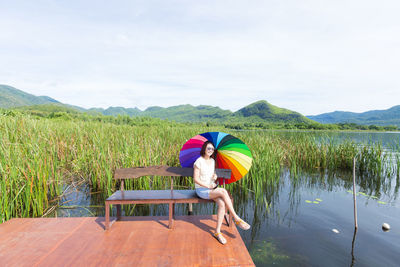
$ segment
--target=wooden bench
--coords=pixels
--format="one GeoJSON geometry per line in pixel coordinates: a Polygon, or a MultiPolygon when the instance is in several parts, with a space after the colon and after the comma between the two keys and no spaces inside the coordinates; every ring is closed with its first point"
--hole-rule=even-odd
{"type": "MultiPolygon", "coordinates": [[[[180,203],[189,203],[189,210],[190,212],[192,203],[196,203],[215,202],[212,200],[202,199],[198,197],[194,190],[173,190],[173,177],[193,177],[193,168],[186,168],[163,166],[152,166],[148,167],[142,167],[119,169],[115,170],[114,179],[121,179],[121,188],[105,200],[105,229],[108,230],[110,226],[110,205],[116,205],[117,209],[117,220],[119,220],[121,216],[121,205],[130,204],[169,204],[169,228],[173,229],[174,205],[180,203]],[[133,179],[145,176],[170,176],[171,190],[124,190],[124,179],[133,179]]],[[[231,179],[231,169],[216,169],[217,176],[223,180],[223,186],[225,186],[225,179],[231,179]]],[[[232,226],[232,217],[229,212],[229,219],[225,216],[228,226],[232,226]]]]}

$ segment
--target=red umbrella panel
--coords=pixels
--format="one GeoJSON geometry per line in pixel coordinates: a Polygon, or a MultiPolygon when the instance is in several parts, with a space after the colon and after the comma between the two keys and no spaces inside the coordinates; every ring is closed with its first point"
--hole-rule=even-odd
{"type": "Polygon", "coordinates": [[[221,132],[207,132],[195,136],[187,141],[183,146],[180,152],[179,159],[182,167],[193,167],[193,164],[200,155],[201,148],[205,141],[212,141],[217,153],[216,162],[216,168],[231,169],[232,173],[230,179],[225,182],[228,184],[237,181],[247,174],[252,164],[252,155],[248,147],[239,139],[229,134],[221,132]]]}

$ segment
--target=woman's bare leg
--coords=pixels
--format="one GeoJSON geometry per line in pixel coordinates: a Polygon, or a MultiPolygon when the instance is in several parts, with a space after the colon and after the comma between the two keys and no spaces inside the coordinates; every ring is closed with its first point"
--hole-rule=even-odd
{"type": "Polygon", "coordinates": [[[209,197],[212,199],[220,198],[224,201],[225,205],[231,213],[235,222],[238,226],[244,230],[248,230],[250,229],[250,225],[242,220],[240,218],[236,213],[233,207],[232,202],[227,191],[223,188],[218,188],[211,191],[210,190],[209,197]]]}
{"type": "Polygon", "coordinates": [[[225,203],[225,205],[231,213],[234,219],[236,220],[240,219],[238,215],[236,213],[233,207],[232,202],[227,191],[223,188],[218,188],[209,192],[209,196],[211,199],[222,198],[222,199],[225,203]]]}
{"type": "Polygon", "coordinates": [[[218,204],[217,222],[216,231],[218,233],[222,232],[221,231],[221,228],[225,213],[225,203],[222,198],[217,198],[213,200],[218,204]]]}

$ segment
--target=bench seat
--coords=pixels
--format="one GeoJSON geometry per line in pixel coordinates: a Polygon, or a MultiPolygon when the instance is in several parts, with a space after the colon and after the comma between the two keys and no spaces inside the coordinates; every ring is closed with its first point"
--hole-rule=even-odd
{"type": "Polygon", "coordinates": [[[194,190],[172,190],[174,191],[168,190],[126,190],[124,191],[118,190],[105,200],[112,204],[112,202],[131,201],[143,201],[147,203],[146,201],[165,201],[168,203],[193,203],[208,202],[212,202],[212,200],[203,199],[199,198],[194,190]]]}
{"type": "MultiPolygon", "coordinates": [[[[213,202],[213,200],[199,198],[194,190],[126,190],[122,191],[118,190],[105,200],[106,212],[106,224],[105,226],[106,230],[109,229],[109,205],[117,205],[117,219],[119,219],[121,215],[121,205],[128,204],[169,204],[169,228],[171,229],[173,226],[174,209],[174,205],[178,203],[202,203],[213,202]]],[[[229,223],[232,221],[229,219],[229,223]]]]}

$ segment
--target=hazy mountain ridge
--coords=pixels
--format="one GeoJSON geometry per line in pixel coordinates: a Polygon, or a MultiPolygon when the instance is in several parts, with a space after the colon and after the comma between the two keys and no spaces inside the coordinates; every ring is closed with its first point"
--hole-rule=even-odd
{"type": "Polygon", "coordinates": [[[149,107],[143,111],[137,108],[111,107],[106,109],[100,108],[93,108],[87,109],[62,103],[48,96],[35,96],[22,91],[7,85],[0,85],[0,107],[5,108],[19,107],[25,110],[31,110],[55,112],[65,112],[69,113],[78,112],[84,112],[90,114],[98,114],[116,116],[120,115],[135,116],[145,116],[163,119],[173,120],[179,122],[211,122],[234,123],[304,123],[308,124],[317,123],[297,112],[275,106],[264,100],[261,100],[246,106],[235,112],[228,110],[221,109],[221,107],[204,105],[194,106],[189,104],[167,107],[167,108],[156,106],[149,107]],[[40,107],[39,105],[45,105],[40,107]]]}
{"type": "Polygon", "coordinates": [[[141,110],[135,107],[135,108],[114,107],[113,107],[110,107],[106,109],[100,108],[91,108],[87,110],[85,110],[89,113],[99,113],[103,115],[108,115],[115,116],[119,115],[138,116],[142,112],[141,110]]]}
{"type": "Polygon", "coordinates": [[[361,113],[348,112],[342,111],[338,111],[311,116],[307,116],[308,118],[321,123],[353,123],[365,125],[393,125],[400,126],[400,105],[397,105],[385,110],[373,110],[361,113]]]}
{"type": "Polygon", "coordinates": [[[43,104],[56,103],[60,103],[60,102],[50,97],[46,96],[35,96],[10,86],[0,84],[0,107],[5,108],[11,108],[21,106],[34,105],[43,104]]]}
{"type": "Polygon", "coordinates": [[[141,116],[147,116],[178,121],[180,122],[189,121],[195,122],[208,121],[214,121],[225,118],[231,116],[232,112],[228,110],[224,110],[218,107],[208,106],[203,105],[197,106],[193,106],[189,104],[181,105],[169,107],[165,108],[156,106],[147,108],[146,110],[142,112],[141,116]]]}

